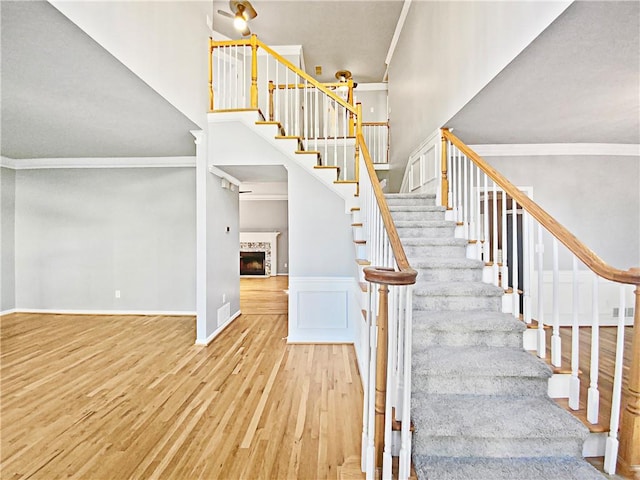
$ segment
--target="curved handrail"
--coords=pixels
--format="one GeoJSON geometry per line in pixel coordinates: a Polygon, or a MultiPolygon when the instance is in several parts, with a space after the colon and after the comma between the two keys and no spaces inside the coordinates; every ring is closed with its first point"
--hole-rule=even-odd
{"type": "Polygon", "coordinates": [[[633,268],[627,271],[614,268],[605,262],[595,253],[536,203],[524,194],[500,173],[488,164],[477,154],[447,129],[442,129],[443,136],[447,139],[469,158],[498,185],[564,245],[591,270],[601,277],[615,282],[640,286],[640,270],[633,268]]]}
{"type": "Polygon", "coordinates": [[[371,158],[362,133],[361,131],[356,134],[357,142],[364,159],[368,174],[371,181],[372,187],[389,240],[399,271],[392,271],[384,268],[376,267],[367,267],[364,269],[365,275],[365,279],[372,282],[393,285],[408,285],[416,283],[417,271],[410,266],[394,223],[383,192],[376,175],[371,158]]]}

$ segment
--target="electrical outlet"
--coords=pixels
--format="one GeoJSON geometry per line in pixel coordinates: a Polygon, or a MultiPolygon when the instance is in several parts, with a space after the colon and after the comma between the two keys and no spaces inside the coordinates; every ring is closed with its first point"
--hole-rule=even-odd
{"type": "Polygon", "coordinates": [[[226,301],[226,294],[223,294],[222,297],[222,303],[224,304],[226,301]]]}
{"type": "Polygon", "coordinates": [[[288,264],[286,263],[284,263],[284,268],[287,268],[288,266],[288,264]]]}
{"type": "Polygon", "coordinates": [[[115,298],[121,298],[121,291],[119,290],[115,290],[115,298]]]}

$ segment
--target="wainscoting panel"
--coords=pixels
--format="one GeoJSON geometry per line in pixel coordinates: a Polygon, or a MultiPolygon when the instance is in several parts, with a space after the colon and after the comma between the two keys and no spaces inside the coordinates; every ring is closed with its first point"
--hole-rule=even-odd
{"type": "Polygon", "coordinates": [[[348,277],[289,277],[289,324],[288,343],[354,343],[354,331],[355,315],[358,309],[353,295],[355,279],[348,277]]]}

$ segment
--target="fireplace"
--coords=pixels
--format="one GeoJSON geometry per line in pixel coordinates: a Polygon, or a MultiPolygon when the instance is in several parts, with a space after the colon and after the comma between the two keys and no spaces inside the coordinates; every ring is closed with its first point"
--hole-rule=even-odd
{"type": "Polygon", "coordinates": [[[240,275],[253,276],[266,276],[266,271],[265,252],[249,251],[240,251],[240,275]]]}

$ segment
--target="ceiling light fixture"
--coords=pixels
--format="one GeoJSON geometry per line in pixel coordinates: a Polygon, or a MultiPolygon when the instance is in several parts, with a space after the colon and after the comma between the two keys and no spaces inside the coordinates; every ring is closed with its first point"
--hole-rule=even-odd
{"type": "Polygon", "coordinates": [[[237,4],[237,11],[235,14],[233,23],[236,30],[242,32],[246,30],[248,25],[247,24],[247,18],[245,18],[245,7],[241,4],[237,4]]]}

